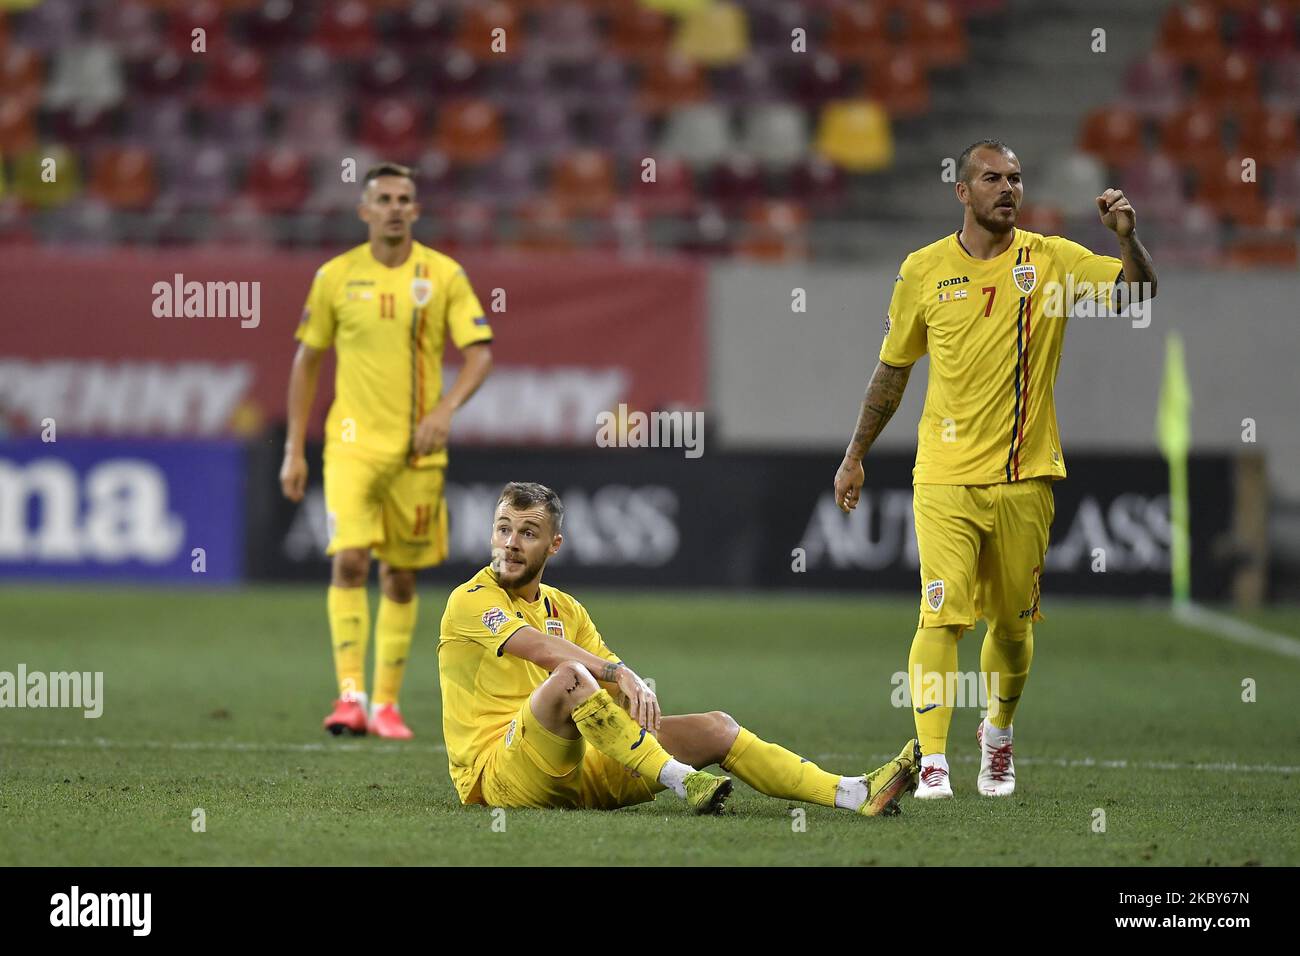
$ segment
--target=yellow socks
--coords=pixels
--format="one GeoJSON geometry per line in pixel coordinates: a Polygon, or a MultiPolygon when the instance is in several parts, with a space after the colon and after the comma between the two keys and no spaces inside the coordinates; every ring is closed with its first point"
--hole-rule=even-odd
{"type": "Polygon", "coordinates": [[[962,629],[956,626],[919,627],[912,642],[908,665],[909,683],[916,731],[923,755],[944,754],[954,703],[949,696],[955,690],[958,661],[957,643],[962,629]]]}
{"type": "Polygon", "coordinates": [[[606,690],[601,689],[572,710],[572,719],[586,742],[626,767],[653,781],[658,781],[660,773],[673,758],[663,748],[654,736],[639,726],[627,712],[617,705],[606,690]]]}
{"type": "Polygon", "coordinates": [[[365,659],[368,637],[369,619],[367,589],[363,587],[355,588],[343,588],[330,585],[328,590],[327,610],[337,678],[341,695],[365,693],[365,659]]]}
{"type": "Polygon", "coordinates": [[[376,645],[376,662],[373,701],[376,705],[397,703],[417,617],[418,597],[413,597],[409,603],[398,603],[385,596],[381,596],[375,631],[376,645]]]}
{"type": "Polygon", "coordinates": [[[721,764],[722,768],[755,789],[767,795],[782,799],[794,799],[829,807],[836,807],[836,792],[840,777],[823,770],[816,765],[777,745],[762,740],[742,726],[733,745],[721,764]]]}
{"type": "Polygon", "coordinates": [[[988,698],[988,721],[992,726],[1003,729],[1009,728],[1025,684],[1033,654],[1033,626],[1028,624],[1022,636],[986,634],[981,651],[981,662],[988,698]]]}

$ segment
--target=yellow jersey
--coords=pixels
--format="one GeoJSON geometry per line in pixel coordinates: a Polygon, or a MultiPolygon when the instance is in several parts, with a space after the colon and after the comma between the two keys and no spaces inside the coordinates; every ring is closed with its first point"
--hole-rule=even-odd
{"type": "Polygon", "coordinates": [[[414,466],[446,466],[446,448],[417,459],[412,458],[411,445],[417,422],[435,406],[441,395],[443,351],[448,336],[458,348],[492,340],[492,330],[462,268],[451,258],[416,242],[404,264],[391,269],[376,261],[367,242],[329,261],[316,272],[295,337],[310,347],[323,350],[334,346],[337,360],[335,396],[326,420],[325,455],[354,455],[383,462],[406,459],[414,466]]]}
{"type": "Polygon", "coordinates": [[[489,565],[451,593],[442,619],[438,648],[444,737],[452,780],[463,803],[482,803],[479,780],[492,745],[501,738],[533,691],[550,676],[547,671],[529,661],[504,653],[503,646],[516,631],[527,625],[549,635],[565,639],[612,663],[619,660],[606,646],[585,608],[570,595],[542,583],[535,603],[511,596],[501,587],[489,565]]]}
{"type": "Polygon", "coordinates": [[[982,485],[1046,476],[1058,480],[1066,475],[1054,404],[1054,385],[1059,367],[1066,321],[1064,302],[1086,298],[1105,303],[1122,267],[1119,258],[1095,254],[1071,240],[1016,229],[1010,248],[991,260],[974,259],[962,246],[955,233],[908,255],[894,283],[879,360],[891,366],[908,367],[927,353],[930,357],[928,386],[919,426],[914,483],[982,485]]]}

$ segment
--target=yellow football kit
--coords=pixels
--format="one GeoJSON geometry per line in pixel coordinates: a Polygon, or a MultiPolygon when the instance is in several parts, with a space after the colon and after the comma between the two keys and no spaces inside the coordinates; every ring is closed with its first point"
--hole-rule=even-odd
{"type": "Polygon", "coordinates": [[[404,264],[392,269],[376,261],[367,242],[329,261],[316,273],[295,338],[314,349],[335,348],[337,360],[335,395],[325,425],[324,476],[331,554],[343,548],[368,548],[397,568],[419,568],[440,562],[446,556],[447,534],[443,487],[446,449],[416,458],[411,449],[416,425],[439,401],[444,347],[448,338],[459,348],[492,340],[492,330],[463,270],[453,259],[416,242],[404,264]]]}
{"type": "Polygon", "coordinates": [[[1095,254],[1067,239],[1016,230],[1011,247],[990,261],[971,257],[954,234],[908,255],[895,282],[879,360],[893,366],[909,366],[928,353],[930,357],[928,389],[918,429],[914,506],[921,563],[921,626],[956,624],[970,628],[981,615],[994,624],[1012,626],[1035,617],[1038,581],[1052,515],[1050,481],[1066,475],[1054,405],[1053,388],[1060,361],[1066,318],[1045,307],[1062,288],[1103,300],[1120,273],[1120,259],[1095,254]]]}
{"type": "Polygon", "coordinates": [[[580,738],[569,740],[546,730],[532,713],[528,698],[550,675],[539,666],[502,650],[511,636],[524,626],[567,640],[604,659],[617,662],[582,605],[566,593],[542,583],[536,603],[512,596],[497,583],[495,573],[487,566],[451,594],[442,620],[438,649],[444,732],[451,777],[462,802],[514,807],[611,809],[650,800],[664,786],[633,773],[580,738]]]}

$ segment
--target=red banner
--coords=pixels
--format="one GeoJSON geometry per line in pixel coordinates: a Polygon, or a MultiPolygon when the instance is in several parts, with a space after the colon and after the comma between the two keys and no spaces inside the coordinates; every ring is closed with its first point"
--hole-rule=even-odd
{"type": "MultiPolygon", "coordinates": [[[[253,433],[284,418],[287,379],[295,344],[292,338],[313,274],[328,256],[285,253],[263,255],[193,252],[62,253],[38,249],[6,249],[0,262],[0,420],[11,434],[37,434],[52,422],[60,435],[203,436],[253,433]]],[[[494,329],[494,372],[456,421],[455,439],[499,443],[591,444],[598,413],[624,403],[633,409],[702,408],[707,398],[706,272],[693,262],[674,258],[629,262],[607,256],[491,256],[461,259],[494,329]]],[[[318,431],[332,391],[332,361],[324,369],[313,425],[318,431]]],[[[454,372],[456,353],[448,351],[448,380],[454,372]]]]}

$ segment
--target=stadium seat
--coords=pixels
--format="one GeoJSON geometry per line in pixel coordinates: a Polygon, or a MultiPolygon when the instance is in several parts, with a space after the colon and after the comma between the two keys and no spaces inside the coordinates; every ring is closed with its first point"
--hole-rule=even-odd
{"type": "Polygon", "coordinates": [[[52,59],[42,99],[43,103],[51,109],[61,109],[74,106],[80,108],[105,109],[114,107],[122,103],[126,88],[122,65],[115,50],[107,43],[96,40],[88,40],[57,51],[52,59]]]}
{"type": "Polygon", "coordinates": [[[65,48],[73,43],[77,34],[79,4],[74,0],[44,0],[25,12],[16,25],[13,39],[16,47],[26,49],[36,54],[45,54],[59,48],[65,48]]]}
{"type": "Polygon", "coordinates": [[[628,108],[624,103],[598,104],[583,113],[588,136],[591,142],[599,143],[617,156],[638,158],[650,155],[649,121],[645,114],[635,109],[628,108]]]}
{"type": "Polygon", "coordinates": [[[923,67],[911,52],[904,52],[893,55],[886,64],[870,69],[866,89],[867,96],[881,104],[891,117],[904,118],[917,116],[928,111],[930,105],[928,80],[923,67]]]}
{"type": "Polygon", "coordinates": [[[312,157],[323,159],[328,158],[336,160],[350,154],[345,151],[346,131],[340,104],[332,97],[324,97],[298,100],[284,113],[282,135],[286,141],[297,144],[312,157]]]}
{"type": "Polygon", "coordinates": [[[383,99],[364,106],[361,112],[360,142],[378,154],[397,161],[410,160],[419,155],[424,146],[423,138],[425,134],[422,111],[415,102],[402,99],[383,99]]]}
{"type": "Polygon", "coordinates": [[[526,201],[518,210],[517,233],[509,245],[518,250],[538,253],[567,251],[574,246],[573,225],[563,204],[555,199],[543,196],[526,201]]]}
{"type": "Polygon", "coordinates": [[[1169,8],[1162,21],[1160,30],[1159,47],[1180,62],[1191,64],[1202,64],[1212,62],[1224,54],[1220,31],[1220,19],[1218,11],[1210,4],[1201,0],[1192,2],[1178,3],[1169,8]]]}
{"type": "Polygon", "coordinates": [[[302,41],[306,25],[312,21],[307,3],[303,0],[263,0],[259,7],[244,19],[248,43],[258,50],[273,51],[302,41]]]}
{"type": "MultiPolygon", "coordinates": [[[[347,143],[331,156],[316,162],[317,175],[311,192],[303,206],[305,211],[327,217],[322,224],[323,236],[329,236],[332,226],[328,220],[336,214],[341,214],[355,222],[355,212],[362,190],[361,180],[367,170],[379,162],[379,157],[358,144],[347,143]],[[346,182],[341,177],[341,155],[355,160],[356,181],[346,182]]],[[[430,191],[436,192],[438,185],[432,184],[427,190],[423,167],[417,164],[417,186],[422,203],[429,197],[430,191]]],[[[288,139],[295,144],[297,139],[288,139]]]]}
{"type": "MultiPolygon", "coordinates": [[[[98,32],[100,37],[110,43],[122,58],[131,59],[155,52],[163,41],[153,11],[143,4],[132,0],[120,0],[101,12],[98,32]]],[[[5,44],[0,39],[0,50],[5,44]]]]}
{"type": "Polygon", "coordinates": [[[484,74],[479,61],[463,50],[452,50],[447,55],[437,57],[432,65],[430,83],[431,92],[439,99],[470,97],[482,95],[485,83],[484,74]]]}
{"type": "Polygon", "coordinates": [[[656,155],[670,155],[679,157],[697,168],[711,166],[721,161],[733,147],[730,116],[727,108],[711,103],[703,103],[675,108],[666,118],[661,138],[657,146],[656,155]]]}
{"type": "Polygon", "coordinates": [[[786,98],[777,83],[776,73],[769,58],[762,56],[749,56],[738,64],[714,69],[710,73],[710,84],[714,92],[714,101],[724,103],[730,106],[748,106],[786,98]]]}
{"type": "Polygon", "coordinates": [[[1258,207],[1265,205],[1262,184],[1258,179],[1251,181],[1243,180],[1242,158],[1237,155],[1222,157],[1215,163],[1206,161],[1198,165],[1195,200],[1213,210],[1216,215],[1234,222],[1253,221],[1259,217],[1258,207]]]}
{"type": "Polygon", "coordinates": [[[742,112],[741,147],[769,169],[784,170],[806,157],[809,147],[808,115],[805,111],[789,104],[774,103],[752,106],[742,112]]]}
{"type": "Polygon", "coordinates": [[[248,197],[241,197],[232,201],[229,208],[212,223],[211,233],[205,240],[217,247],[248,252],[273,247],[276,237],[271,223],[258,207],[255,201],[248,197]]]}
{"type": "Polygon", "coordinates": [[[718,0],[680,17],[674,44],[675,50],[697,63],[711,67],[723,66],[738,63],[748,54],[749,46],[746,17],[743,7],[731,0],[718,0]]]}
{"type": "Polygon", "coordinates": [[[30,50],[15,46],[0,51],[0,94],[6,99],[18,99],[32,106],[40,101],[44,77],[43,65],[37,54],[30,50]]]}
{"type": "Polygon", "coordinates": [[[375,49],[377,42],[372,28],[370,11],[362,0],[331,0],[319,15],[313,40],[335,57],[347,59],[366,57],[375,49]]]}
{"type": "Polygon", "coordinates": [[[1198,96],[1205,103],[1216,108],[1235,110],[1249,107],[1259,103],[1259,92],[1256,66],[1248,57],[1234,50],[1223,58],[1204,65],[1200,68],[1200,80],[1198,86],[1198,96]]]}
{"type": "Polygon", "coordinates": [[[266,70],[263,58],[257,51],[246,47],[231,47],[210,55],[212,62],[200,94],[201,101],[207,106],[226,106],[259,102],[264,99],[266,88],[266,70]]]}
{"type": "Polygon", "coordinates": [[[1186,204],[1181,171],[1176,163],[1163,152],[1142,153],[1122,169],[1117,184],[1125,193],[1144,217],[1149,214],[1161,218],[1174,218],[1186,204]]]}
{"type": "Polygon", "coordinates": [[[639,96],[640,108],[655,115],[661,114],[677,106],[706,99],[709,92],[705,78],[700,68],[685,58],[675,53],[669,53],[648,63],[643,76],[639,96]]]}
{"type": "MultiPolygon", "coordinates": [[[[560,101],[554,98],[541,98],[529,110],[519,116],[511,138],[543,158],[550,159],[573,150],[578,145],[572,126],[572,119],[569,109],[560,101]]],[[[602,140],[595,140],[608,148],[602,140]]]]}
{"type": "Polygon", "coordinates": [[[410,51],[416,51],[437,53],[450,43],[455,34],[455,18],[451,5],[435,0],[416,0],[401,4],[395,14],[391,30],[387,34],[387,39],[404,46],[410,51]]]}
{"type": "Polygon", "coordinates": [[[529,53],[539,55],[554,63],[560,64],[577,63],[594,60],[602,52],[602,39],[591,10],[578,2],[566,2],[555,9],[546,11],[539,19],[535,32],[529,38],[529,53]]]}
{"type": "Polygon", "coordinates": [[[634,202],[621,199],[612,204],[602,219],[596,223],[593,245],[597,248],[626,257],[634,257],[646,254],[651,247],[646,211],[634,202]]]}
{"type": "Polygon", "coordinates": [[[87,149],[109,138],[114,125],[115,115],[112,111],[89,105],[69,108],[50,114],[50,124],[58,140],[74,148],[87,149]]]}
{"type": "Polygon", "coordinates": [[[1237,151],[1243,155],[1253,157],[1262,165],[1276,165],[1294,158],[1298,153],[1297,124],[1295,113],[1274,109],[1257,108],[1239,113],[1236,119],[1238,130],[1237,151]]]}
{"type": "Polygon", "coordinates": [[[627,196],[650,216],[683,216],[693,208],[696,201],[693,171],[683,160],[669,156],[658,156],[655,160],[653,181],[645,181],[642,166],[637,167],[630,178],[627,196]]]}
{"type": "Polygon", "coordinates": [[[0,98],[0,155],[7,156],[29,149],[36,144],[35,110],[21,98],[0,98]]]}
{"type": "MultiPolygon", "coordinates": [[[[897,46],[889,36],[884,12],[879,5],[868,0],[846,0],[833,4],[829,11],[830,21],[825,42],[826,50],[839,61],[856,62],[873,65],[885,62],[897,46]]],[[[788,46],[789,30],[784,35],[788,46]]]]}
{"type": "MultiPolygon", "coordinates": [[[[799,3],[784,1],[756,6],[748,11],[748,29],[751,45],[755,51],[765,59],[782,63],[795,61],[807,56],[809,51],[817,49],[817,37],[811,32],[814,26],[804,6],[799,3]],[[795,29],[803,30],[805,43],[803,53],[792,50],[792,34],[795,29]]],[[[827,42],[834,42],[833,31],[827,42]]]]}
{"type": "Polygon", "coordinates": [[[287,213],[296,211],[305,204],[311,190],[311,181],[307,159],[300,151],[286,147],[275,147],[256,156],[250,164],[244,187],[244,194],[256,204],[259,210],[265,213],[287,213]]]}
{"type": "Polygon", "coordinates": [[[146,56],[129,64],[127,68],[132,98],[143,97],[153,101],[176,98],[184,95],[189,89],[193,74],[183,59],[173,51],[167,50],[155,56],[146,56]]]}
{"type": "Polygon", "coordinates": [[[12,191],[27,207],[39,209],[53,208],[69,203],[81,190],[81,167],[76,154],[61,144],[53,143],[39,143],[35,146],[13,157],[10,168],[12,175],[12,191]],[[48,183],[43,176],[46,160],[53,160],[56,177],[48,183]]]}
{"type": "Polygon", "coordinates": [[[514,60],[526,49],[527,43],[523,20],[511,5],[497,0],[480,0],[464,8],[454,42],[455,46],[481,60],[514,60]]]}
{"type": "Polygon", "coordinates": [[[238,160],[246,160],[264,147],[267,136],[267,119],[266,110],[261,103],[251,102],[234,106],[205,110],[202,115],[204,125],[203,140],[219,144],[238,160]]]}
{"type": "Polygon", "coordinates": [[[496,105],[485,99],[467,99],[448,102],[438,111],[433,145],[456,164],[479,164],[490,160],[500,152],[503,146],[503,131],[500,111],[496,105]]]}
{"type": "Polygon", "coordinates": [[[1164,119],[1178,108],[1183,97],[1182,71],[1179,63],[1167,54],[1159,51],[1155,51],[1133,64],[1126,73],[1124,87],[1124,104],[1144,117],[1164,119]]]}
{"type": "Polygon", "coordinates": [[[828,104],[820,115],[814,148],[818,154],[845,170],[854,173],[872,172],[886,168],[893,162],[893,143],[889,120],[881,104],[868,100],[851,100],[828,104]]]}
{"type": "Polygon", "coordinates": [[[115,209],[142,209],[152,201],[157,191],[153,157],[146,149],[134,146],[120,147],[105,147],[95,158],[92,175],[87,187],[90,193],[115,209]]]}
{"type": "Polygon", "coordinates": [[[1041,187],[1035,186],[1031,193],[1040,199],[1048,196],[1055,205],[1073,215],[1095,208],[1095,200],[1108,185],[1105,167],[1096,157],[1083,152],[1072,152],[1066,155],[1053,157],[1047,165],[1041,187]]]}
{"type": "Polygon", "coordinates": [[[737,152],[727,157],[712,170],[710,181],[709,198],[730,213],[738,213],[755,202],[766,198],[767,188],[762,169],[754,158],[746,154],[737,152]]]}
{"type": "Polygon", "coordinates": [[[963,62],[967,56],[967,40],[964,23],[950,4],[941,0],[927,0],[921,3],[907,5],[903,21],[903,37],[907,48],[924,67],[949,67],[963,62]]]}
{"type": "Polygon", "coordinates": [[[1243,11],[1243,18],[1236,46],[1243,53],[1257,61],[1273,60],[1295,53],[1297,45],[1293,10],[1289,11],[1284,5],[1265,1],[1260,7],[1243,11]]]}
{"type": "Polygon", "coordinates": [[[1096,157],[1110,167],[1122,166],[1136,159],[1144,150],[1141,118],[1135,111],[1115,105],[1108,105],[1093,110],[1085,117],[1080,134],[1078,145],[1080,149],[1096,157]]]}
{"type": "Polygon", "coordinates": [[[1291,54],[1280,58],[1272,64],[1270,72],[1272,80],[1270,88],[1264,97],[1264,102],[1273,107],[1294,110],[1300,109],[1300,54],[1291,54]]]}
{"type": "Polygon", "coordinates": [[[570,215],[597,216],[606,212],[614,200],[616,186],[613,162],[607,153],[594,149],[581,149],[560,158],[552,170],[550,181],[550,194],[570,215]]]}
{"type": "Polygon", "coordinates": [[[1298,263],[1296,232],[1296,215],[1294,209],[1273,206],[1257,210],[1255,217],[1247,221],[1243,220],[1224,253],[1228,266],[1247,269],[1270,268],[1294,269],[1298,263]]]}
{"type": "Polygon", "coordinates": [[[618,7],[612,16],[612,20],[606,42],[614,53],[628,60],[662,61],[671,44],[672,23],[666,16],[638,4],[628,3],[618,7]]]}
{"type": "Polygon", "coordinates": [[[725,255],[732,250],[732,230],[728,219],[716,204],[708,202],[697,204],[688,220],[686,232],[676,245],[684,252],[696,256],[707,258],[713,258],[725,255]]]}
{"type": "Polygon", "coordinates": [[[446,206],[437,217],[440,228],[439,247],[456,256],[490,249],[496,242],[496,217],[493,208],[488,202],[460,199],[446,206]]]}
{"type": "Polygon", "coordinates": [[[413,93],[414,76],[411,63],[407,56],[393,48],[384,48],[366,58],[359,66],[356,82],[357,90],[367,97],[401,97],[413,93]]]}
{"type": "Polygon", "coordinates": [[[504,204],[517,204],[536,194],[541,180],[538,157],[526,148],[514,147],[504,151],[491,162],[476,170],[469,180],[469,190],[472,198],[504,204]]]}
{"type": "Polygon", "coordinates": [[[183,57],[204,57],[221,49],[227,41],[226,20],[219,4],[213,0],[190,0],[178,4],[170,13],[167,22],[167,42],[171,49],[183,57]],[[195,49],[199,42],[202,37],[201,49],[195,49]],[[202,31],[197,37],[195,31],[202,31]]]}
{"type": "Polygon", "coordinates": [[[180,157],[165,191],[165,199],[182,210],[205,211],[216,211],[221,209],[233,195],[233,172],[227,152],[220,146],[208,143],[190,150],[180,157]]]}
{"type": "Polygon", "coordinates": [[[799,101],[807,108],[814,109],[832,100],[842,99],[850,94],[853,66],[843,64],[830,54],[822,52],[805,57],[788,68],[790,83],[799,101]]]}
{"type": "Polygon", "coordinates": [[[841,208],[845,197],[844,173],[836,165],[820,155],[810,155],[789,171],[786,189],[790,196],[815,213],[826,214],[841,208]]]}
{"type": "Polygon", "coordinates": [[[1188,167],[1202,161],[1208,156],[1213,158],[1222,152],[1223,146],[1220,115],[1217,110],[1200,103],[1192,103],[1163,122],[1161,133],[1161,145],[1164,151],[1181,166],[1188,167]]]}
{"type": "Polygon", "coordinates": [[[796,203],[785,200],[771,200],[755,204],[749,211],[735,247],[736,252],[743,257],[771,262],[801,260],[807,257],[808,249],[806,211],[796,203]]]}

